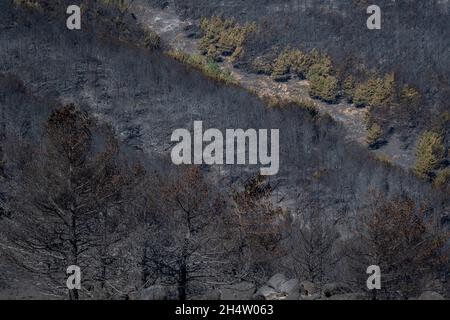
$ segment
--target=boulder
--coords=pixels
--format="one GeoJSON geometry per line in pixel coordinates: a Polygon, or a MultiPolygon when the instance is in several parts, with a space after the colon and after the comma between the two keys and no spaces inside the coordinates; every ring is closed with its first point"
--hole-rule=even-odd
{"type": "Polygon", "coordinates": [[[266,285],[257,290],[257,291],[253,297],[254,299],[259,300],[268,300],[267,298],[270,296],[277,294],[277,291],[274,289],[266,285]]]}
{"type": "Polygon", "coordinates": [[[286,299],[289,300],[298,300],[300,295],[300,290],[299,283],[297,279],[290,279],[280,285],[280,293],[282,293],[286,295],[286,299]]]}
{"type": "Polygon", "coordinates": [[[321,299],[321,295],[318,293],[314,293],[316,294],[306,295],[302,295],[300,296],[300,300],[307,300],[305,301],[312,300],[317,300],[321,299]]]}
{"type": "Polygon", "coordinates": [[[239,283],[222,287],[220,291],[221,295],[220,296],[221,300],[250,300],[254,296],[256,288],[255,285],[249,282],[241,282],[239,283]]]}
{"type": "Polygon", "coordinates": [[[418,298],[418,300],[445,300],[445,298],[440,294],[434,291],[424,291],[418,298]]]}
{"type": "Polygon", "coordinates": [[[351,292],[351,290],[346,284],[337,282],[338,283],[329,283],[324,286],[322,290],[323,297],[324,296],[328,298],[335,295],[340,294],[352,293],[351,292]]]}
{"type": "Polygon", "coordinates": [[[300,290],[301,294],[306,296],[311,295],[318,293],[319,293],[319,291],[315,284],[309,281],[302,281],[300,284],[300,290]]]}
{"type": "Polygon", "coordinates": [[[260,288],[253,297],[254,300],[284,300],[288,298],[288,295],[285,293],[279,292],[273,288],[266,285],[260,288]]]}
{"type": "Polygon", "coordinates": [[[281,285],[287,281],[287,280],[283,274],[279,273],[271,277],[267,283],[268,286],[276,290],[277,291],[281,291],[281,285]]]}

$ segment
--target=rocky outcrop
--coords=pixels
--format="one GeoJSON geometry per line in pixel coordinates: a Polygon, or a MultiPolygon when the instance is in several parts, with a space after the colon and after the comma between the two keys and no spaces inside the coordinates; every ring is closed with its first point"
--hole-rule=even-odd
{"type": "Polygon", "coordinates": [[[265,285],[258,289],[256,293],[253,298],[255,299],[272,300],[295,300],[299,299],[300,295],[300,285],[298,280],[294,278],[288,280],[283,274],[279,273],[273,276],[269,279],[265,285]]]}
{"type": "Polygon", "coordinates": [[[253,298],[253,299],[274,300],[320,300],[324,299],[328,300],[360,300],[367,299],[366,294],[361,292],[352,292],[351,288],[344,283],[336,282],[326,284],[321,288],[312,282],[307,280],[300,282],[294,278],[288,280],[283,274],[279,273],[271,277],[266,284],[259,288],[253,298]]]}
{"type": "Polygon", "coordinates": [[[294,278],[288,280],[283,274],[279,273],[271,277],[267,283],[258,290],[255,295],[253,299],[276,300],[298,300],[300,297],[300,284],[298,280],[294,278]]]}
{"type": "Polygon", "coordinates": [[[315,286],[315,284],[310,281],[302,281],[300,284],[300,291],[302,296],[310,296],[319,293],[319,289],[315,286]]]}
{"type": "Polygon", "coordinates": [[[419,296],[417,300],[445,300],[445,298],[440,294],[434,291],[425,291],[419,296]]]}

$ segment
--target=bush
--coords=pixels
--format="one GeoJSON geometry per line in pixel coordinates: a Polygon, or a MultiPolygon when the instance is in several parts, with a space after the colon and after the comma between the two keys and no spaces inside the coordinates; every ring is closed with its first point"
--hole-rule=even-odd
{"type": "Polygon", "coordinates": [[[308,67],[307,76],[307,77],[311,77],[317,75],[321,76],[325,76],[332,75],[333,73],[333,66],[331,60],[331,58],[327,55],[323,54],[319,54],[316,50],[313,50],[310,57],[310,63],[308,67]]]}
{"type": "Polygon", "coordinates": [[[260,97],[269,107],[274,108],[285,108],[291,106],[299,107],[307,111],[313,118],[319,114],[318,110],[317,105],[314,101],[308,99],[298,98],[294,98],[290,99],[282,97],[275,95],[265,95],[260,97]]]}
{"type": "Polygon", "coordinates": [[[343,89],[344,93],[344,97],[346,98],[349,103],[352,103],[355,95],[355,83],[354,78],[350,75],[344,80],[343,89]]]}
{"type": "Polygon", "coordinates": [[[410,127],[415,127],[418,122],[417,113],[419,111],[422,100],[421,94],[413,87],[409,85],[404,85],[400,94],[399,104],[399,108],[396,113],[403,123],[407,124],[410,127]]]}
{"type": "Polygon", "coordinates": [[[259,74],[271,75],[273,72],[273,67],[270,60],[265,57],[257,57],[252,61],[251,66],[254,71],[259,74]]]}
{"type": "Polygon", "coordinates": [[[445,152],[445,148],[443,142],[443,138],[441,134],[435,132],[429,131],[425,131],[419,138],[417,143],[415,155],[416,155],[416,163],[414,168],[414,172],[421,178],[426,178],[430,177],[434,169],[436,169],[440,162],[443,158],[445,152]]]}
{"type": "Polygon", "coordinates": [[[161,46],[161,41],[160,37],[157,33],[152,30],[146,28],[143,32],[144,32],[144,47],[146,48],[155,49],[159,49],[161,46]]]}
{"type": "Polygon", "coordinates": [[[446,168],[446,169],[439,170],[436,174],[436,176],[433,183],[433,186],[437,188],[442,188],[449,187],[450,183],[450,168],[446,168]]]}
{"type": "Polygon", "coordinates": [[[417,110],[420,106],[422,98],[420,92],[419,94],[418,90],[413,87],[409,85],[405,85],[402,90],[401,95],[400,102],[402,106],[407,106],[415,110],[417,110]]]}
{"type": "Polygon", "coordinates": [[[307,72],[311,64],[311,59],[309,55],[297,49],[286,49],[280,53],[274,63],[273,70],[273,75],[277,77],[278,76],[289,74],[293,74],[297,76],[301,79],[305,78],[307,72]]]}
{"type": "Polygon", "coordinates": [[[234,19],[225,19],[223,20],[219,17],[215,16],[210,19],[204,18],[201,21],[200,26],[203,32],[203,37],[200,39],[198,47],[202,54],[214,59],[215,61],[219,61],[222,55],[231,56],[233,60],[239,57],[243,52],[243,45],[248,35],[257,31],[257,27],[255,23],[246,23],[245,25],[241,25],[234,19]]]}
{"type": "Polygon", "coordinates": [[[293,101],[294,104],[299,107],[308,111],[312,118],[316,117],[319,113],[317,105],[314,101],[306,99],[294,98],[293,101]]]}
{"type": "Polygon", "coordinates": [[[395,101],[396,92],[395,91],[395,79],[393,74],[389,74],[382,78],[375,75],[370,76],[367,81],[358,85],[355,90],[354,99],[353,99],[355,104],[360,107],[366,106],[381,107],[386,107],[393,104],[395,101]]]}
{"type": "Polygon", "coordinates": [[[329,103],[333,103],[336,102],[339,92],[339,83],[337,78],[333,76],[329,75],[321,76],[323,75],[315,74],[309,78],[310,84],[310,93],[311,97],[320,99],[329,103]]]}
{"type": "Polygon", "coordinates": [[[205,75],[217,81],[222,82],[228,84],[235,84],[236,82],[232,75],[230,71],[226,70],[222,70],[218,64],[214,60],[210,58],[206,58],[200,55],[190,55],[178,50],[174,51],[170,51],[165,53],[170,57],[182,63],[201,71],[205,75]]]}
{"type": "Polygon", "coordinates": [[[369,148],[374,148],[378,146],[383,136],[383,131],[381,127],[381,126],[374,122],[368,131],[365,142],[369,148]]]}

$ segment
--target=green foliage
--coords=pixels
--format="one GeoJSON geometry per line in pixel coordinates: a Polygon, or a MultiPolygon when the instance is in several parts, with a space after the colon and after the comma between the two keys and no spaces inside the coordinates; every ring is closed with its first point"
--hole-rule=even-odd
{"type": "Polygon", "coordinates": [[[436,169],[443,157],[445,152],[445,148],[443,142],[443,138],[441,134],[431,131],[425,131],[419,138],[416,147],[416,163],[414,168],[414,172],[421,178],[425,178],[429,177],[434,169],[436,169]]]}
{"type": "Polygon", "coordinates": [[[305,78],[307,71],[311,64],[311,60],[309,55],[297,49],[286,49],[280,53],[274,63],[273,70],[273,76],[279,76],[292,73],[301,78],[305,78]]]}
{"type": "Polygon", "coordinates": [[[317,116],[319,114],[317,104],[313,101],[309,99],[295,98],[286,98],[275,95],[266,95],[261,97],[261,98],[269,107],[274,108],[285,108],[291,106],[299,107],[305,110],[313,117],[317,116]]]}
{"type": "Polygon", "coordinates": [[[311,97],[318,98],[327,102],[332,103],[336,102],[338,96],[339,90],[339,83],[337,78],[333,76],[329,75],[325,75],[323,76],[318,74],[314,74],[309,77],[310,85],[310,93],[311,97]]]}
{"type": "Polygon", "coordinates": [[[155,49],[159,49],[161,45],[161,40],[159,35],[155,32],[149,29],[144,29],[144,47],[147,48],[155,49]]]}
{"type": "Polygon", "coordinates": [[[355,95],[355,82],[354,78],[350,75],[344,80],[343,87],[344,95],[348,102],[352,103],[355,95]]]}
{"type": "Polygon", "coordinates": [[[307,72],[307,76],[310,83],[310,95],[315,98],[318,98],[327,102],[332,103],[336,102],[337,98],[339,94],[339,82],[337,78],[333,74],[333,68],[332,64],[331,59],[328,55],[317,53],[319,51],[313,50],[309,60],[311,64],[307,72]]]}
{"type": "Polygon", "coordinates": [[[387,74],[384,78],[374,75],[370,76],[366,82],[359,84],[356,88],[354,96],[354,103],[358,106],[386,107],[392,105],[395,101],[396,92],[395,91],[395,79],[393,74],[387,74]]]}
{"type": "Polygon", "coordinates": [[[383,136],[383,131],[381,127],[381,126],[376,123],[374,123],[370,128],[367,133],[366,139],[365,141],[368,147],[371,148],[375,147],[380,141],[380,140],[383,136]]]}
{"type": "Polygon", "coordinates": [[[405,85],[402,90],[400,100],[401,105],[403,106],[407,106],[415,110],[417,110],[420,106],[422,99],[421,95],[418,91],[418,90],[413,87],[409,85],[405,85]]]}
{"type": "Polygon", "coordinates": [[[178,51],[171,51],[167,52],[167,55],[180,62],[201,71],[205,75],[217,81],[222,82],[228,84],[235,84],[236,82],[232,75],[230,71],[226,70],[222,70],[218,64],[213,59],[209,58],[199,55],[191,55],[187,54],[182,51],[176,50],[178,51]]]}
{"type": "Polygon", "coordinates": [[[265,57],[257,57],[252,61],[251,65],[254,71],[259,74],[271,75],[273,72],[273,67],[271,61],[265,57]]]}
{"type": "Polygon", "coordinates": [[[319,113],[317,105],[314,101],[308,99],[304,99],[296,98],[294,100],[293,98],[293,103],[297,106],[308,111],[312,118],[316,117],[319,113]]]}
{"type": "Polygon", "coordinates": [[[232,59],[233,60],[241,56],[243,52],[243,45],[248,35],[257,31],[257,27],[255,23],[247,23],[244,25],[239,24],[235,19],[225,19],[223,20],[219,17],[215,16],[210,19],[204,18],[201,21],[200,26],[204,34],[202,38],[200,39],[198,47],[201,53],[217,61],[218,61],[222,55],[231,55],[232,59]]]}
{"type": "Polygon", "coordinates": [[[333,67],[331,59],[328,55],[324,54],[320,54],[317,50],[313,50],[309,58],[309,62],[307,74],[307,77],[311,77],[316,75],[323,76],[327,76],[332,74],[333,72],[333,67]]]}
{"type": "Polygon", "coordinates": [[[446,124],[450,122],[450,112],[446,111],[441,114],[440,119],[443,124],[446,124]]]}
{"type": "Polygon", "coordinates": [[[436,174],[436,176],[433,182],[433,186],[437,188],[448,188],[450,184],[450,168],[444,168],[446,169],[439,170],[436,174]]]}

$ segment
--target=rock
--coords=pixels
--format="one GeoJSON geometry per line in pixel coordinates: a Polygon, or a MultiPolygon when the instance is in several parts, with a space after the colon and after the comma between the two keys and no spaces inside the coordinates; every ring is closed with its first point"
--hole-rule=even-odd
{"type": "Polygon", "coordinates": [[[177,298],[177,292],[175,287],[165,286],[159,285],[155,285],[144,289],[139,293],[138,298],[140,300],[172,300],[177,298]]]}
{"type": "Polygon", "coordinates": [[[418,298],[418,300],[445,300],[445,298],[440,294],[434,291],[424,291],[418,298]]]}
{"type": "Polygon", "coordinates": [[[220,289],[221,294],[220,296],[221,300],[251,300],[254,295],[256,289],[255,285],[249,282],[242,282],[236,284],[223,287],[220,289]]]}
{"type": "Polygon", "coordinates": [[[300,288],[299,283],[297,279],[290,279],[280,285],[280,292],[286,295],[286,299],[289,300],[298,300],[300,295],[300,288]]]}
{"type": "Polygon", "coordinates": [[[271,287],[277,291],[281,291],[281,286],[283,283],[287,281],[287,280],[283,274],[279,273],[271,277],[269,281],[267,283],[268,286],[271,287]]]}
{"type": "Polygon", "coordinates": [[[318,293],[310,295],[302,295],[300,296],[300,300],[307,300],[305,301],[312,300],[319,300],[321,297],[322,296],[318,293]]]}
{"type": "Polygon", "coordinates": [[[277,293],[274,289],[266,285],[258,289],[254,296],[255,299],[260,300],[266,300],[266,299],[269,295],[277,293]]]}
{"type": "Polygon", "coordinates": [[[351,293],[351,290],[346,284],[342,283],[329,283],[324,286],[322,290],[323,296],[327,297],[328,298],[334,295],[341,294],[351,293]]]}
{"type": "Polygon", "coordinates": [[[306,296],[315,294],[319,292],[319,291],[315,285],[315,284],[309,281],[302,281],[300,284],[300,288],[299,288],[302,295],[306,295],[306,296]]]}
{"type": "Polygon", "coordinates": [[[287,294],[279,292],[273,288],[266,285],[260,288],[253,297],[253,299],[258,300],[283,300],[287,298],[287,294]]]}

